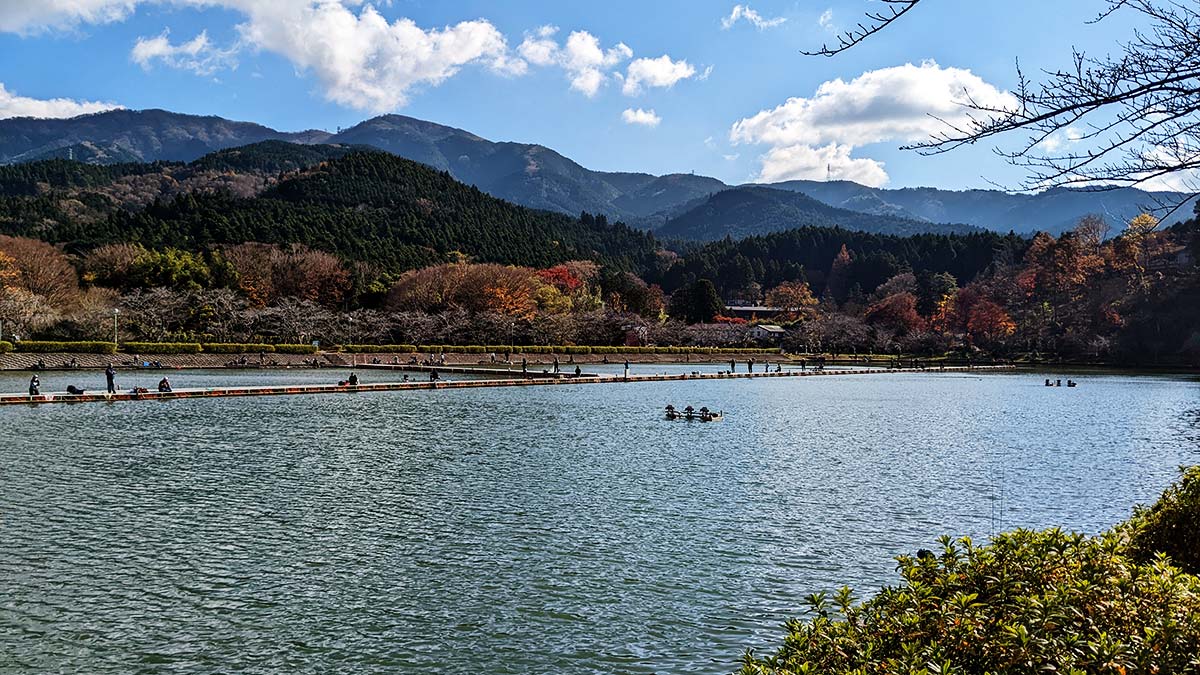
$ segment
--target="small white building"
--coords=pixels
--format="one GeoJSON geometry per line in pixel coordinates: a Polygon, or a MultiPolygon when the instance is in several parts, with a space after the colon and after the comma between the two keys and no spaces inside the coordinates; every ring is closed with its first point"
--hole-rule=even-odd
{"type": "Polygon", "coordinates": [[[750,333],[753,339],[774,342],[779,341],[787,331],[777,325],[767,324],[760,324],[752,327],[750,333]]]}

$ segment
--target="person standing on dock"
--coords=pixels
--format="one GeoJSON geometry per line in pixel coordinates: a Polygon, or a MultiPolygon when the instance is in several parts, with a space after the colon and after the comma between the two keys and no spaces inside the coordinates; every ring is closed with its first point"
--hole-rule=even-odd
{"type": "Polygon", "coordinates": [[[576,365],[574,372],[575,379],[581,377],[581,369],[579,365],[576,365]]]}
{"type": "Polygon", "coordinates": [[[749,359],[747,362],[747,372],[749,373],[753,373],[754,359],[749,359]]]}
{"type": "Polygon", "coordinates": [[[554,355],[553,362],[553,373],[557,374],[560,373],[560,362],[558,357],[554,355]]]}
{"type": "Polygon", "coordinates": [[[528,365],[527,358],[523,357],[521,361],[522,374],[527,376],[528,369],[528,365]]]}
{"type": "Polygon", "coordinates": [[[38,396],[40,393],[40,379],[35,373],[31,378],[29,385],[29,396],[38,396]]]}
{"type": "Polygon", "coordinates": [[[107,387],[107,392],[110,394],[116,394],[115,379],[115,370],[110,362],[105,371],[107,387]]]}
{"type": "Polygon", "coordinates": [[[628,360],[625,360],[624,365],[624,379],[627,381],[629,377],[629,373],[630,365],[628,360]]]}
{"type": "Polygon", "coordinates": [[[736,364],[735,360],[731,359],[730,362],[730,372],[731,374],[735,372],[736,372],[736,364]]]}

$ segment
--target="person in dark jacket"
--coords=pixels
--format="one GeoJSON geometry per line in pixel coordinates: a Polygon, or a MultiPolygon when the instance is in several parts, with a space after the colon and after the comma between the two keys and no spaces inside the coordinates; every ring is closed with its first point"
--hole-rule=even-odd
{"type": "Polygon", "coordinates": [[[356,373],[352,372],[348,378],[347,382],[349,386],[357,386],[359,383],[359,379],[356,373]]]}
{"type": "Polygon", "coordinates": [[[31,378],[29,385],[29,396],[36,396],[40,394],[40,381],[39,377],[35,373],[31,378]]]}
{"type": "Polygon", "coordinates": [[[107,386],[107,392],[110,394],[116,394],[115,379],[115,370],[111,362],[107,367],[105,371],[107,386]]]}
{"type": "Polygon", "coordinates": [[[158,391],[161,393],[168,393],[172,391],[171,385],[167,377],[163,377],[158,384],[158,391]]]}

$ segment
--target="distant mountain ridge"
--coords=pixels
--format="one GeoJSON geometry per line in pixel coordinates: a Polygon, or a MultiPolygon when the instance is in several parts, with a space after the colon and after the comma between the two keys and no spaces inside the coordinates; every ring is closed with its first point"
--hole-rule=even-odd
{"type": "MultiPolygon", "coordinates": [[[[156,110],[117,110],[66,119],[17,118],[0,120],[0,165],[61,157],[96,164],[165,161],[189,162],[219,150],[268,141],[374,147],[436,168],[489,194],[523,206],[577,215],[584,210],[647,229],[673,231],[679,226],[669,224],[731,188],[764,187],[798,193],[844,211],[889,218],[906,229],[928,223],[925,231],[945,231],[938,223],[961,223],[1003,232],[1064,231],[1087,213],[1101,213],[1117,229],[1158,197],[1177,200],[1175,193],[1151,193],[1131,188],[1104,192],[1053,190],[1037,194],[1011,194],[996,190],[949,191],[932,188],[880,189],[849,182],[790,181],[760,186],[732,186],[714,178],[689,174],[657,176],[645,173],[593,171],[543,145],[491,141],[465,130],[400,115],[383,115],[334,133],[320,130],[281,132],[259,124],[156,110]]],[[[740,213],[739,234],[760,234],[774,230],[784,208],[779,197],[753,200],[770,213],[740,213]]],[[[717,239],[731,233],[707,223],[693,228],[717,239]]],[[[727,196],[700,212],[719,212],[731,199],[727,196]]],[[[792,209],[792,219],[817,212],[806,208],[792,209]]]]}
{"type": "MultiPolygon", "coordinates": [[[[960,222],[998,231],[1013,231],[1026,234],[1041,230],[1057,235],[1072,228],[1083,215],[1093,213],[1105,217],[1116,230],[1141,212],[1167,204],[1174,204],[1188,199],[1188,195],[1170,192],[1152,193],[1134,188],[1099,190],[1057,188],[1034,194],[1010,193],[997,190],[975,190],[955,191],[932,188],[908,188],[892,189],[872,188],[848,181],[797,181],[773,183],[769,187],[797,192],[840,208],[880,215],[892,215],[930,222],[960,222]]],[[[1170,220],[1185,220],[1193,213],[1189,203],[1178,210],[1170,220]]]]}
{"type": "Polygon", "coordinates": [[[721,191],[691,209],[671,219],[656,232],[660,237],[707,241],[731,236],[735,240],[794,229],[806,226],[833,227],[872,233],[902,236],[927,233],[940,234],[966,234],[984,229],[969,225],[936,224],[910,218],[865,213],[834,207],[800,193],[763,186],[747,186],[721,191]]]}

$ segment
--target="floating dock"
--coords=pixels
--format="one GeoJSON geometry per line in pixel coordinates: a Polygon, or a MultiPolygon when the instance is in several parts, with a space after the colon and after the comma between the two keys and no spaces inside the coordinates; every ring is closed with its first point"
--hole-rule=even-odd
{"type": "Polygon", "coordinates": [[[764,373],[693,373],[621,376],[589,374],[579,377],[550,378],[536,377],[519,378],[418,382],[362,383],[353,386],[333,384],[323,385],[246,386],[214,388],[182,388],[167,392],[150,391],[141,393],[122,391],[114,394],[100,393],[69,394],[64,392],[47,393],[34,396],[26,394],[0,394],[0,405],[33,405],[55,403],[119,402],[128,401],[162,401],[183,399],[264,396],[367,393],[416,390],[599,384],[629,384],[651,382],[724,380],[894,374],[906,373],[981,372],[1012,369],[1012,366],[978,366],[974,367],[948,367],[924,369],[794,370],[764,373]]]}

